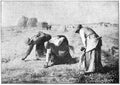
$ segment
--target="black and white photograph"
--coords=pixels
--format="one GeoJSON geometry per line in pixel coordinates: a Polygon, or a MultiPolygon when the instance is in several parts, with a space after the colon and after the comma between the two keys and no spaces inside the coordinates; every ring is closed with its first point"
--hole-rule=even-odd
{"type": "Polygon", "coordinates": [[[2,0],[0,3],[0,10],[1,14],[0,18],[1,34],[1,83],[4,84],[119,84],[119,1],[117,0],[57,0],[15,0],[2,0]]]}

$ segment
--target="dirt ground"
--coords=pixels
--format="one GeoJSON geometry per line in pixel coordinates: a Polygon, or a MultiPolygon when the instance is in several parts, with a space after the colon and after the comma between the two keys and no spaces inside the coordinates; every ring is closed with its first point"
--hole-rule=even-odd
{"type": "Polygon", "coordinates": [[[119,37],[118,26],[111,25],[109,26],[104,26],[97,24],[89,24],[85,26],[87,26],[91,27],[101,36],[102,36],[103,43],[102,50],[102,54],[101,59],[102,57],[102,63],[104,67],[105,71],[103,73],[99,73],[83,74],[82,70],[81,72],[78,66],[78,63],[70,64],[55,65],[51,67],[47,68],[43,68],[43,67],[45,63],[45,56],[42,57],[41,60],[35,60],[35,56],[34,49],[31,54],[26,60],[27,61],[23,61],[20,59],[24,56],[25,50],[26,52],[27,47],[25,44],[25,39],[35,34],[39,31],[43,31],[43,32],[51,34],[53,36],[60,34],[64,35],[68,38],[70,45],[74,46],[75,50],[75,51],[74,55],[71,51],[71,54],[73,58],[80,57],[82,53],[80,50],[81,46],[83,45],[80,38],[79,34],[75,34],[74,31],[75,28],[67,28],[68,31],[64,32],[64,31],[63,27],[55,27],[48,31],[49,30],[41,30],[41,28],[40,27],[30,28],[19,28],[15,26],[11,27],[3,27],[2,30],[2,50],[1,67],[2,65],[1,71],[1,75],[2,83],[52,83],[50,84],[57,83],[66,83],[64,84],[71,83],[118,83],[119,81],[119,68],[118,70],[119,64],[119,58],[118,49],[117,51],[114,55],[109,52],[109,49],[113,46],[118,47],[119,42],[118,35],[119,37]]]}

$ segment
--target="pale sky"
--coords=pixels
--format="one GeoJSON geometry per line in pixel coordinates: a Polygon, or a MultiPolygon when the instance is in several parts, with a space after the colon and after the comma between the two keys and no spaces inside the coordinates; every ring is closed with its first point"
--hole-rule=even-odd
{"type": "Polygon", "coordinates": [[[2,12],[2,4],[0,2],[0,25],[1,27],[2,19],[2,14],[1,16],[2,12]]]}
{"type": "Polygon", "coordinates": [[[39,22],[44,21],[46,21],[50,23],[57,24],[71,24],[86,23],[90,23],[105,22],[118,23],[118,2],[85,2],[77,2],[79,1],[72,2],[74,1],[70,2],[66,1],[67,2],[54,2],[47,1],[43,2],[3,2],[2,5],[2,25],[5,26],[16,25],[17,23],[18,18],[19,18],[23,15],[30,18],[31,17],[35,17],[37,18],[39,22]]]}
{"type": "Polygon", "coordinates": [[[4,1],[120,1],[118,0],[1,0],[4,1]]]}

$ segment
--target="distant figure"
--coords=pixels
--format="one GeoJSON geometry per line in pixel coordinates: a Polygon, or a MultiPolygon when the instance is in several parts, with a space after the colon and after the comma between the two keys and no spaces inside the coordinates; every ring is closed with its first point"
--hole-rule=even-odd
{"type": "Polygon", "coordinates": [[[68,26],[65,26],[64,31],[64,32],[68,32],[67,27],[68,26]]]}
{"type": "Polygon", "coordinates": [[[69,63],[72,57],[71,56],[69,52],[69,45],[68,41],[66,37],[62,35],[57,35],[59,36],[54,37],[50,40],[47,42],[45,42],[45,48],[47,49],[46,58],[46,65],[44,67],[46,68],[50,66],[58,64],[62,64],[69,63]]]}
{"type": "Polygon", "coordinates": [[[39,32],[39,33],[35,35],[31,38],[28,38],[28,40],[26,42],[27,45],[29,45],[29,47],[26,53],[24,58],[21,59],[24,60],[26,59],[28,55],[30,55],[31,52],[35,44],[36,46],[36,57],[38,61],[40,58],[40,56],[43,56],[45,51],[44,45],[44,41],[45,42],[51,39],[51,35],[41,32],[39,32]]]}
{"type": "Polygon", "coordinates": [[[47,30],[51,30],[52,26],[53,25],[48,25],[47,28],[47,30]]]}
{"type": "Polygon", "coordinates": [[[80,68],[80,69],[85,71],[85,73],[94,72],[102,71],[103,67],[102,69],[101,58],[101,50],[102,42],[101,37],[98,36],[95,31],[94,32],[91,28],[85,27],[84,27],[80,24],[79,24],[76,31],[75,32],[75,33],[79,33],[81,37],[84,47],[81,48],[81,51],[85,50],[84,51],[84,53],[81,57],[79,62],[80,68]]]}

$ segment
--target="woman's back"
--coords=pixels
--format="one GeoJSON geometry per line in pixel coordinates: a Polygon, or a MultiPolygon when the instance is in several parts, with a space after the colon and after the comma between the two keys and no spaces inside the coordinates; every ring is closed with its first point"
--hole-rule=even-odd
{"type": "Polygon", "coordinates": [[[85,35],[86,39],[89,35],[95,35],[95,37],[99,37],[98,36],[95,31],[88,27],[85,27],[80,30],[84,30],[85,35]]]}
{"type": "Polygon", "coordinates": [[[53,53],[58,56],[63,56],[67,53],[69,52],[69,47],[67,38],[64,36],[59,35],[56,37],[54,37],[49,41],[50,45],[49,43],[52,53],[53,53]],[[58,45],[59,41],[61,38],[65,38],[64,39],[60,45],[58,45]]]}

